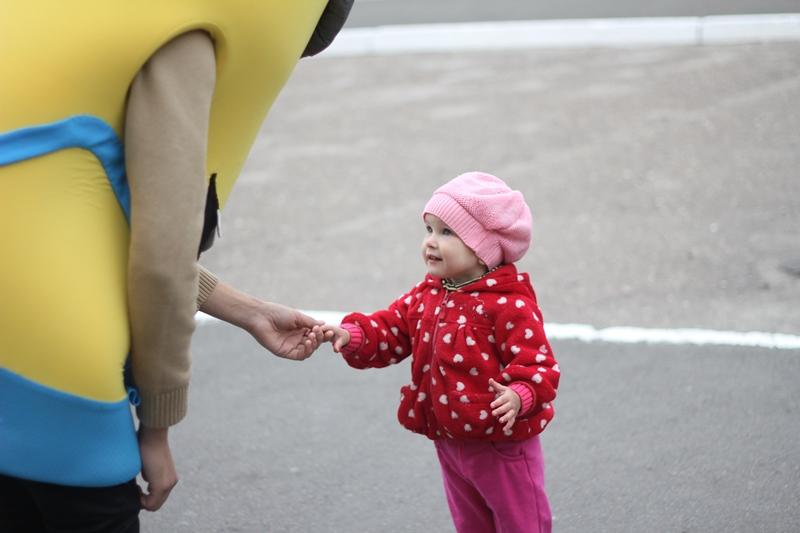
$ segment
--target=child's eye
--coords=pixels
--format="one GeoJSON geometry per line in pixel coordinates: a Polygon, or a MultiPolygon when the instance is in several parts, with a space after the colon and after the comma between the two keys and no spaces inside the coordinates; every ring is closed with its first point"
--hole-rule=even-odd
{"type": "Polygon", "coordinates": [[[432,230],[431,226],[427,225],[426,226],[426,232],[430,234],[431,232],[432,234],[432,230]]]}
{"type": "Polygon", "coordinates": [[[455,234],[449,228],[445,228],[442,230],[442,234],[447,236],[455,234]]]}

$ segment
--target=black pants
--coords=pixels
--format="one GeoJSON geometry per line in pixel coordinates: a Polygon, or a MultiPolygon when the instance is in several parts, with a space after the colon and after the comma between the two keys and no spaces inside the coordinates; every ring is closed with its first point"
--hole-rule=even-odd
{"type": "Polygon", "coordinates": [[[5,533],[79,533],[139,533],[139,515],[140,507],[139,492],[135,479],[120,485],[98,488],[72,487],[18,479],[0,474],[0,532],[5,533]]]}

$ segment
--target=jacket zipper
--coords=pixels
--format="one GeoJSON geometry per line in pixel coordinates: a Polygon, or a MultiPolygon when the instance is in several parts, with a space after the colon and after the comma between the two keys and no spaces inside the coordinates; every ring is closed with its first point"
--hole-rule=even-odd
{"type": "MultiPolygon", "coordinates": [[[[438,316],[434,315],[436,321],[431,340],[432,347],[431,352],[432,357],[431,358],[432,364],[435,357],[436,359],[435,344],[436,335],[438,332],[440,321],[438,316]]],[[[445,308],[450,292],[445,289],[443,289],[445,293],[443,298],[440,304],[440,314],[444,313],[445,308]]]]}

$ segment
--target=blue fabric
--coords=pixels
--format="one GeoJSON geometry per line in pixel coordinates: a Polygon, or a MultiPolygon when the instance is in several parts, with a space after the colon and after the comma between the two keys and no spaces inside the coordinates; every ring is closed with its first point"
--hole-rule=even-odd
{"type": "Polygon", "coordinates": [[[135,477],[142,467],[132,416],[127,397],[118,402],[103,402],[90,400],[49,388],[29,380],[4,368],[0,368],[0,473],[26,479],[72,486],[96,487],[109,486],[125,482],[135,477]]]}
{"type": "Polygon", "coordinates": [[[101,119],[88,115],[77,115],[53,123],[23,128],[0,134],[0,166],[6,165],[48,154],[65,148],[81,148],[91,151],[101,163],[126,219],[130,220],[130,195],[125,172],[123,144],[112,127],[101,119]]]}

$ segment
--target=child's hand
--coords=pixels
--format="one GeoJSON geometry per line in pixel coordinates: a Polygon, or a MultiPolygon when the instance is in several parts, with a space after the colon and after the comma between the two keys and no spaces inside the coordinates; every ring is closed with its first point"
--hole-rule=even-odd
{"type": "Polygon", "coordinates": [[[509,431],[513,426],[517,415],[521,408],[521,400],[518,394],[510,388],[500,384],[490,378],[489,384],[494,390],[497,395],[495,400],[490,405],[493,416],[500,416],[500,422],[505,424],[504,431],[509,431]]]}
{"type": "Polygon", "coordinates": [[[326,324],[322,326],[323,341],[332,343],[334,352],[340,353],[341,349],[350,342],[350,333],[345,329],[334,325],[326,324]]]}

